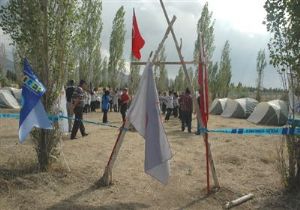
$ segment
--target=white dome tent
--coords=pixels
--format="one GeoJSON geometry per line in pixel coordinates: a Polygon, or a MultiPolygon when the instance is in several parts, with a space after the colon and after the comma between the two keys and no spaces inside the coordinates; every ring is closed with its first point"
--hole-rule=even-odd
{"type": "Polygon", "coordinates": [[[251,98],[242,98],[233,100],[232,99],[228,99],[224,110],[221,116],[229,118],[241,118],[245,119],[249,117],[250,113],[251,114],[258,103],[255,99],[251,98]]]}
{"type": "Polygon", "coordinates": [[[20,106],[18,102],[12,94],[12,92],[6,89],[0,89],[0,106],[1,108],[5,108],[20,109],[20,106]]]}
{"type": "Polygon", "coordinates": [[[266,102],[262,102],[257,105],[253,112],[249,117],[247,120],[251,122],[256,124],[269,125],[276,125],[280,126],[285,124],[287,122],[288,118],[288,108],[287,103],[281,100],[271,100],[273,101],[266,102]]]}
{"type": "Polygon", "coordinates": [[[221,112],[223,112],[227,102],[228,98],[215,98],[210,107],[209,113],[215,115],[219,115],[223,113],[221,112]]]}

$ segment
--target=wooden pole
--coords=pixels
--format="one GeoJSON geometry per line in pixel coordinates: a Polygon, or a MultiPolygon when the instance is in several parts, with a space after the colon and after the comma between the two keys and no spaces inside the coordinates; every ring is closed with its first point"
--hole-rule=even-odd
{"type": "Polygon", "coordinates": [[[226,209],[229,209],[240,204],[249,200],[253,198],[255,196],[251,193],[249,194],[248,194],[232,201],[226,203],[225,206],[226,209]]]}
{"type": "MultiPolygon", "coordinates": [[[[181,53],[181,50],[179,45],[174,31],[172,27],[171,29],[171,32],[173,39],[175,43],[176,49],[182,65],[183,69],[185,73],[185,77],[190,90],[192,91],[192,95],[194,107],[196,107],[197,118],[202,127],[203,127],[202,123],[200,110],[199,105],[197,102],[197,101],[194,89],[192,85],[191,80],[189,77],[187,69],[185,64],[184,59],[181,53]]],[[[160,3],[164,13],[166,19],[168,24],[170,24],[170,21],[166,10],[162,0],[160,0],[160,3]]],[[[205,135],[207,134],[203,134],[203,138],[206,146],[207,152],[207,154],[212,154],[211,153],[210,149],[208,145],[208,140],[206,140],[205,135]]],[[[208,171],[207,172],[207,189],[208,193],[210,192],[209,179],[209,166],[207,166],[208,171]]],[[[214,180],[215,182],[215,186],[217,186],[218,181],[214,180]]],[[[213,177],[217,177],[216,174],[214,174],[213,177]]],[[[210,162],[213,164],[213,162],[211,161],[209,161],[210,162]]],[[[216,172],[214,171],[211,172],[214,173],[216,172]]],[[[207,163],[208,163],[208,160],[207,159],[207,163]]],[[[208,156],[209,159],[209,155],[208,156]]]]}
{"type": "MultiPolygon", "coordinates": [[[[123,143],[126,132],[129,129],[130,123],[126,118],[125,124],[124,122],[123,125],[120,129],[116,142],[113,149],[106,167],[103,175],[97,183],[100,186],[108,186],[112,184],[112,170],[122,144],[123,143]]],[[[159,53],[162,48],[164,43],[167,38],[176,19],[175,15],[173,18],[171,22],[170,22],[165,34],[156,51],[152,61],[153,63],[157,58],[159,53]]],[[[148,59],[150,62],[150,60],[152,53],[152,51],[148,59]]]]}

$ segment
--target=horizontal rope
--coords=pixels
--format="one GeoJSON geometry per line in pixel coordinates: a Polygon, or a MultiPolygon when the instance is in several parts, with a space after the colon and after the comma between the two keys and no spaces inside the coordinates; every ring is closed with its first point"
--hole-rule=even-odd
{"type": "MultiPolygon", "coordinates": [[[[70,119],[74,121],[77,120],[83,121],[81,122],[91,124],[104,126],[116,128],[120,128],[120,127],[106,123],[97,122],[88,120],[84,120],[76,119],[74,118],[61,115],[48,115],[49,120],[55,122],[59,120],[66,119],[70,119]]],[[[19,119],[19,115],[18,113],[14,114],[8,113],[0,113],[0,119],[19,119]]]]}
{"type": "Polygon", "coordinates": [[[232,128],[212,129],[208,129],[210,130],[204,129],[199,129],[203,132],[218,133],[231,134],[250,135],[300,135],[300,128],[292,128],[283,127],[279,128],[232,128]]]}
{"type": "MultiPolygon", "coordinates": [[[[201,132],[218,133],[230,134],[251,135],[300,135],[300,128],[275,127],[273,128],[229,128],[213,129],[209,129],[201,128],[200,130],[201,132]]],[[[0,113],[0,119],[19,119],[19,114],[17,113],[11,114],[13,113],[0,113]]],[[[106,123],[97,122],[88,120],[81,120],[83,123],[87,123],[91,124],[104,126],[116,128],[120,128],[120,127],[106,123]]],[[[77,119],[61,115],[49,115],[49,119],[52,121],[57,121],[63,119],[79,120],[80,119],[77,119]]],[[[292,123],[291,118],[288,123],[292,123]]],[[[299,123],[300,125],[300,120],[299,123]]]]}

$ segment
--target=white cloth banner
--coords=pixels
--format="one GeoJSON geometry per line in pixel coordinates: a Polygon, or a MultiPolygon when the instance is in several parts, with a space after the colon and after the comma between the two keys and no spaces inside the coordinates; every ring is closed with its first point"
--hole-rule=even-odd
{"type": "Polygon", "coordinates": [[[139,133],[139,134],[145,138],[145,172],[164,184],[167,184],[170,172],[169,167],[169,161],[172,155],[165,131],[160,117],[159,110],[159,100],[155,83],[153,76],[153,69],[152,65],[148,62],[142,75],[139,85],[137,93],[134,98],[127,113],[127,117],[129,121],[135,128],[139,133]]]}
{"type": "MultiPolygon", "coordinates": [[[[66,93],[64,87],[63,87],[59,98],[58,99],[59,103],[59,107],[58,107],[60,114],[64,116],[68,116],[67,109],[66,93]]],[[[59,119],[59,126],[60,130],[64,133],[68,133],[69,129],[68,119],[62,118],[64,119],[59,119]]]]}

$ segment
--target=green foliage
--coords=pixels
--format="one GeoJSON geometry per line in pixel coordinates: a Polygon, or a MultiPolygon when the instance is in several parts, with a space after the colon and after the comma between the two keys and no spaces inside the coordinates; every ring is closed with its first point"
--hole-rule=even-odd
{"type": "Polygon", "coordinates": [[[106,87],[108,86],[108,64],[107,57],[104,57],[104,58],[101,64],[101,74],[102,76],[101,83],[100,82],[101,86],[106,87]]]}
{"type": "MultiPolygon", "coordinates": [[[[195,42],[194,56],[194,60],[198,63],[200,58],[199,54],[200,44],[200,32],[202,37],[204,46],[203,45],[204,48],[208,70],[208,77],[209,89],[213,98],[217,97],[216,96],[216,83],[218,75],[218,70],[217,65],[213,67],[213,63],[212,58],[215,48],[214,43],[214,26],[215,22],[212,17],[213,13],[209,11],[208,5],[207,1],[202,10],[200,19],[198,20],[197,27],[197,35],[198,33],[197,39],[195,42]]],[[[194,87],[198,87],[198,70],[197,72],[196,70],[195,75],[193,82],[194,87]]]]}
{"type": "Polygon", "coordinates": [[[113,89],[117,87],[118,81],[113,78],[118,78],[121,70],[122,70],[122,59],[124,47],[125,37],[125,32],[126,34],[125,27],[124,19],[125,13],[124,8],[122,5],[117,12],[113,21],[112,31],[111,33],[110,40],[110,44],[109,51],[110,55],[108,65],[108,69],[109,81],[110,85],[113,89]]]}
{"type": "MultiPolygon", "coordinates": [[[[299,89],[300,73],[300,4],[299,0],[266,0],[264,7],[267,13],[266,24],[267,29],[272,35],[268,45],[271,60],[270,63],[275,67],[284,75],[288,72],[290,77],[290,81],[296,81],[296,84],[292,82],[288,85],[290,89],[299,89]]],[[[286,136],[286,143],[288,150],[288,167],[278,166],[282,168],[281,173],[287,184],[290,189],[300,189],[300,172],[299,168],[300,164],[300,149],[299,136],[293,136],[286,136]],[[288,174],[285,176],[285,172],[288,174]]],[[[286,161],[285,157],[280,156],[280,152],[278,155],[281,162],[286,161]]],[[[283,80],[285,84],[287,82],[283,80]]]]}
{"type": "Polygon", "coordinates": [[[262,87],[263,81],[263,71],[267,64],[265,56],[265,52],[264,50],[260,50],[258,53],[257,60],[257,64],[256,69],[258,74],[257,83],[257,90],[256,99],[257,101],[261,101],[261,99],[260,92],[262,87]]]}
{"type": "Polygon", "coordinates": [[[231,68],[230,49],[230,45],[228,40],[227,40],[222,51],[221,59],[220,64],[218,78],[218,82],[217,84],[219,85],[218,96],[221,97],[227,97],[229,90],[229,86],[231,79],[232,74],[231,73],[231,68]]]}
{"type": "Polygon", "coordinates": [[[199,60],[200,39],[199,33],[201,33],[201,34],[203,38],[204,48],[206,54],[207,62],[211,62],[213,54],[215,48],[214,43],[214,21],[212,21],[212,12],[209,12],[208,5],[207,1],[202,10],[200,19],[198,20],[197,27],[197,35],[198,33],[197,39],[195,42],[194,56],[194,60],[198,62],[199,60]]]}
{"type": "Polygon", "coordinates": [[[79,19],[77,29],[78,33],[76,34],[77,44],[78,44],[77,48],[77,58],[79,62],[79,75],[80,79],[85,79],[88,83],[99,84],[100,80],[100,76],[101,54],[100,50],[101,48],[101,34],[103,27],[102,18],[101,20],[102,10],[102,0],[86,0],[81,2],[82,4],[78,11],[79,19]]]}
{"type": "MultiPolygon", "coordinates": [[[[168,86],[169,86],[168,82],[169,82],[168,78],[168,74],[166,68],[167,67],[163,64],[160,64],[156,70],[155,68],[155,73],[158,77],[157,82],[157,89],[160,91],[168,91],[168,86]]],[[[164,46],[159,53],[158,61],[162,62],[166,61],[165,48],[164,46]]]]}
{"type": "Polygon", "coordinates": [[[287,1],[289,0],[267,0],[264,6],[267,13],[266,23],[267,29],[272,35],[270,40],[268,46],[270,53],[270,63],[275,67],[283,71],[287,69],[298,73],[298,77],[300,77],[300,38],[300,5],[299,1],[295,0],[287,1]]]}
{"type": "MultiPolygon", "coordinates": [[[[189,77],[193,83],[194,79],[193,81],[194,75],[193,68],[191,67],[190,66],[187,70],[189,77]]],[[[188,86],[189,88],[187,80],[185,78],[184,82],[183,87],[184,85],[184,89],[182,89],[182,91],[186,89],[188,86]]]]}
{"type": "MultiPolygon", "coordinates": [[[[140,66],[138,65],[131,65],[130,69],[130,73],[129,90],[131,94],[134,94],[137,90],[140,79],[140,66]]],[[[138,60],[133,57],[132,60],[134,61],[138,60]]]]}
{"type": "Polygon", "coordinates": [[[220,87],[218,83],[218,62],[214,62],[216,63],[213,65],[209,65],[208,74],[209,72],[208,79],[209,84],[209,88],[211,95],[211,100],[214,100],[217,96],[218,91],[219,93],[219,87],[220,87]]]}
{"type": "Polygon", "coordinates": [[[178,72],[178,74],[175,78],[174,85],[174,90],[177,91],[183,91],[185,87],[184,86],[185,78],[183,70],[183,68],[181,65],[178,72]]]}

